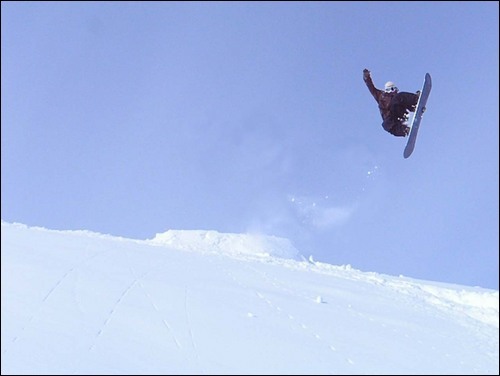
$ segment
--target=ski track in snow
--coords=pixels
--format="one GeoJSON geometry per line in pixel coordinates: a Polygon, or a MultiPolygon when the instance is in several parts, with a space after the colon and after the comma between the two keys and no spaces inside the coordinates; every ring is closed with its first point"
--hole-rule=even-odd
{"type": "MultiPolygon", "coordinates": [[[[190,352],[185,349],[179,339],[174,332],[174,328],[170,325],[168,320],[165,315],[159,307],[152,295],[148,291],[142,282],[142,280],[148,275],[154,273],[156,268],[150,268],[139,277],[138,274],[134,267],[131,266],[135,263],[130,258],[130,253],[128,250],[126,254],[129,261],[129,271],[134,277],[134,285],[137,285],[145,296],[154,311],[155,316],[159,317],[160,322],[174,342],[177,349],[180,352],[186,363],[192,363],[193,361],[200,365],[200,359],[194,335],[193,334],[192,326],[189,313],[188,300],[189,302],[189,291],[188,286],[185,286],[184,291],[184,301],[183,299],[184,316],[186,325],[186,329],[191,347],[193,351],[195,359],[190,356],[190,352]]],[[[162,261],[160,265],[165,265],[166,261],[162,261]]]]}
{"type": "Polygon", "coordinates": [[[107,317],[101,327],[98,331],[90,347],[89,346],[89,351],[94,350],[98,340],[101,336],[117,310],[117,309],[127,295],[138,282],[138,278],[134,278],[132,282],[125,288],[119,298],[115,302],[113,306],[109,312],[107,317]]]}
{"type": "MultiPolygon", "coordinates": [[[[302,320],[298,318],[299,315],[287,311],[278,304],[274,303],[268,296],[245,283],[235,276],[233,272],[223,267],[218,263],[214,262],[210,256],[209,261],[225,274],[235,283],[245,290],[253,291],[256,296],[273,312],[280,317],[285,317],[289,322],[290,327],[297,331],[302,331],[306,332],[308,336],[319,342],[331,352],[337,352],[335,345],[322,338],[321,335],[312,329],[302,320]]],[[[268,274],[254,267],[250,266],[251,260],[242,261],[238,259],[232,259],[238,265],[251,272],[251,274],[258,277],[266,283],[271,285],[276,289],[280,290],[288,295],[293,295],[305,300],[309,303],[314,304],[314,298],[303,292],[298,292],[287,287],[284,282],[275,277],[270,278],[268,274]]],[[[351,359],[346,357],[345,362],[353,366],[356,363],[351,359]]],[[[228,257],[224,255],[218,255],[218,257],[228,257]]]]}
{"type": "MultiPolygon", "coordinates": [[[[268,305],[276,310],[280,316],[284,314],[291,322],[291,327],[298,327],[306,332],[321,344],[327,347],[329,351],[336,352],[337,350],[335,345],[325,340],[315,331],[300,319],[296,319],[297,314],[291,314],[290,312],[286,312],[278,305],[273,304],[270,300],[260,293],[257,293],[259,297],[263,299],[268,305]]],[[[251,270],[258,275],[268,283],[287,294],[298,296],[310,304],[316,304],[314,298],[302,291],[298,292],[289,288],[284,282],[275,277],[270,278],[268,274],[254,267],[245,264],[244,267],[251,270]]],[[[345,361],[353,366],[356,363],[351,359],[346,357],[345,361]]]]}
{"type": "MultiPolygon", "coordinates": [[[[80,268],[91,261],[93,259],[109,251],[105,250],[100,252],[97,252],[90,256],[85,258],[81,261],[78,262],[68,269],[49,289],[45,295],[41,300],[37,308],[33,311],[31,316],[27,319],[25,324],[22,327],[19,333],[13,338],[11,342],[14,343],[18,342],[22,337],[26,330],[31,324],[39,315],[46,303],[49,299],[54,293],[67,279],[71,275],[80,268]]],[[[8,349],[4,349],[1,353],[5,355],[8,351],[8,349]]],[[[85,250],[86,253],[90,247],[87,243],[85,250]]],[[[74,299],[78,302],[76,298],[74,299]]]]}
{"type": "MultiPolygon", "coordinates": [[[[152,297],[148,292],[140,279],[150,272],[146,272],[141,278],[138,278],[138,284],[142,291],[153,308],[156,314],[159,318],[161,323],[166,330],[172,338],[178,350],[182,350],[182,346],[177,338],[174,333],[171,326],[168,321],[164,316],[152,297]]],[[[134,275],[135,273],[131,267],[131,271],[134,275]]]]}
{"type": "MultiPolygon", "coordinates": [[[[169,322],[158,306],[155,301],[142,282],[142,279],[147,275],[152,274],[152,268],[145,272],[139,277],[134,267],[132,268],[133,262],[130,258],[130,252],[127,250],[126,255],[129,261],[129,269],[131,273],[138,281],[138,285],[153,309],[155,313],[159,318],[160,322],[167,332],[174,342],[178,350],[182,350],[182,346],[176,335],[175,335],[169,322]]],[[[164,262],[161,263],[163,266],[164,262]]]]}
{"type": "MultiPolygon", "coordinates": [[[[189,298],[189,290],[187,286],[186,285],[184,292],[184,314],[189,335],[190,342],[193,349],[194,356],[195,358],[195,362],[199,365],[197,366],[201,366],[199,353],[198,349],[193,332],[190,315],[190,312],[188,304],[189,298]]],[[[206,372],[202,372],[203,375],[206,372]]]]}

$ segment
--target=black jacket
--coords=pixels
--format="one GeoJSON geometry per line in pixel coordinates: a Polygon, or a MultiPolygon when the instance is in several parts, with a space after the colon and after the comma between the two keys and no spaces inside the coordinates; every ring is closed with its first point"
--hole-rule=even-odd
{"type": "Polygon", "coordinates": [[[374,86],[373,82],[370,76],[364,78],[365,83],[367,86],[370,92],[377,102],[383,120],[386,120],[390,115],[390,107],[392,98],[398,93],[392,92],[389,93],[382,90],[378,89],[374,86]]]}

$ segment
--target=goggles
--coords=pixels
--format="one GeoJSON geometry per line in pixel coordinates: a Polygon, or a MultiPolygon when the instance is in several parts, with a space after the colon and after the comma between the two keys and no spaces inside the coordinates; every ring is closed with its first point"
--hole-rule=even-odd
{"type": "Polygon", "coordinates": [[[391,92],[395,92],[399,90],[398,89],[396,86],[391,86],[393,87],[386,88],[385,91],[389,93],[391,92]]]}

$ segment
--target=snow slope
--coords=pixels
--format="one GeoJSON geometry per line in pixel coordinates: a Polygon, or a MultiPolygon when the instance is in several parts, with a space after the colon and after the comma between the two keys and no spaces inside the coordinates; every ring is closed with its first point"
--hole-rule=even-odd
{"type": "Polygon", "coordinates": [[[133,240],[82,231],[56,231],[2,222],[1,251],[1,374],[347,374],[499,374],[499,291],[357,271],[348,266],[336,266],[305,259],[286,239],[248,234],[222,234],[215,231],[168,231],[149,240],[133,240]]]}

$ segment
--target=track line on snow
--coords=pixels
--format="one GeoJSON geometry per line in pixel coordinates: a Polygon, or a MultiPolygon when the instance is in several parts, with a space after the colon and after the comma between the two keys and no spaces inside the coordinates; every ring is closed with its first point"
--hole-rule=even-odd
{"type": "MultiPolygon", "coordinates": [[[[303,322],[291,314],[283,311],[280,306],[274,304],[271,300],[267,298],[261,293],[257,293],[258,296],[266,302],[269,306],[274,307],[279,314],[285,313],[286,317],[297,324],[299,328],[303,330],[328,349],[328,351],[336,353],[339,350],[329,341],[322,338],[315,330],[311,329],[303,322]]],[[[245,268],[252,270],[258,275],[269,283],[270,283],[275,287],[286,293],[299,296],[312,303],[316,299],[312,299],[311,295],[304,293],[297,294],[297,291],[291,289],[282,281],[275,277],[270,278],[268,274],[250,265],[245,265],[245,268]]],[[[350,365],[354,365],[355,361],[348,357],[343,360],[350,365]]]]}
{"type": "Polygon", "coordinates": [[[138,276],[133,267],[129,266],[130,271],[132,274],[137,279],[139,287],[154,310],[159,317],[160,321],[162,325],[167,331],[172,338],[178,350],[182,350],[182,346],[181,344],[175,335],[167,319],[165,319],[156,303],[145,287],[141,280],[148,274],[152,271],[144,272],[140,277],[136,277],[138,276]]]}
{"type": "MultiPolygon", "coordinates": [[[[188,334],[197,359],[190,357],[185,345],[183,346],[181,341],[178,336],[175,335],[174,328],[170,325],[169,320],[165,317],[166,315],[161,309],[142,281],[145,277],[147,275],[154,272],[159,268],[161,270],[165,268],[160,267],[167,262],[163,261],[158,265],[157,263],[153,269],[149,268],[140,277],[135,269],[133,260],[131,259],[130,252],[127,250],[126,255],[129,261],[129,270],[133,277],[137,279],[138,283],[137,284],[158,317],[161,324],[175,344],[176,348],[184,359],[187,365],[195,362],[199,363],[199,358],[196,346],[188,317],[186,315],[186,319],[188,330],[188,334]]],[[[187,289],[186,287],[184,303],[184,309],[187,313],[187,289]]],[[[206,372],[202,372],[204,375],[206,372]]]]}
{"type": "Polygon", "coordinates": [[[92,344],[89,348],[89,351],[92,351],[95,347],[96,344],[98,340],[101,336],[114,315],[117,309],[117,308],[134,286],[138,283],[138,279],[134,279],[131,284],[129,284],[125,290],[122,293],[111,309],[109,313],[103,324],[97,333],[92,344]]]}
{"type": "MultiPolygon", "coordinates": [[[[290,327],[305,331],[310,337],[319,342],[329,350],[327,351],[336,352],[337,350],[334,345],[323,339],[315,330],[311,329],[295,315],[284,310],[280,305],[276,304],[265,294],[244,283],[235,276],[232,272],[222,268],[223,272],[244,289],[254,290],[257,297],[263,301],[268,307],[276,312],[276,314],[285,318],[290,321],[290,327]]],[[[257,268],[250,265],[247,263],[241,265],[253,274],[259,276],[266,284],[270,284],[275,288],[284,292],[290,295],[298,296],[312,304],[316,304],[311,296],[304,293],[295,291],[290,288],[282,281],[275,277],[271,277],[266,273],[257,268]]],[[[349,358],[349,363],[353,363],[349,358]]]]}
{"type": "MultiPolygon", "coordinates": [[[[29,318],[28,318],[18,334],[11,340],[11,344],[17,342],[23,335],[23,334],[30,325],[40,313],[45,304],[54,293],[72,273],[80,267],[88,262],[92,259],[104,253],[108,252],[107,250],[100,252],[96,253],[74,264],[52,285],[44,296],[41,300],[39,305],[29,318]]],[[[4,349],[1,354],[6,354],[8,351],[8,349],[4,349]]],[[[88,243],[85,248],[85,252],[87,252],[89,248],[88,243]]]]}
{"type": "Polygon", "coordinates": [[[185,317],[187,325],[189,335],[190,339],[194,352],[197,361],[199,364],[199,359],[200,361],[198,350],[195,339],[193,334],[191,321],[188,306],[188,295],[189,291],[186,285],[185,289],[184,300],[184,305],[185,317]]]}
{"type": "MultiPolygon", "coordinates": [[[[302,292],[297,293],[297,291],[293,290],[289,287],[282,281],[275,277],[270,277],[267,273],[263,272],[256,268],[249,265],[245,266],[251,269],[262,278],[276,288],[288,294],[295,295],[300,297],[308,302],[312,304],[317,304],[317,298],[316,303],[312,303],[315,301],[312,296],[306,293],[302,292]]],[[[324,339],[314,330],[308,327],[308,325],[303,322],[302,323],[300,319],[296,319],[296,316],[288,312],[289,313],[285,313],[288,319],[298,324],[300,328],[310,335],[328,349],[333,352],[337,351],[336,347],[329,341],[324,339]]],[[[276,306],[278,311],[280,312],[283,310],[278,306],[276,306]]]]}

